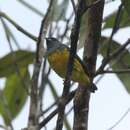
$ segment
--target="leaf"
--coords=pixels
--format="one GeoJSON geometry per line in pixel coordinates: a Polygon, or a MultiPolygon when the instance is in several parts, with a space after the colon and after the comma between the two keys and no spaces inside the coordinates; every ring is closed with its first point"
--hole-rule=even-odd
{"type": "Polygon", "coordinates": [[[16,73],[14,73],[8,77],[5,84],[5,88],[1,91],[0,96],[1,96],[0,101],[0,113],[2,116],[6,125],[9,125],[14,118],[18,115],[24,105],[27,98],[27,88],[29,85],[30,80],[28,70],[27,72],[27,68],[22,68],[20,71],[20,76],[16,73]]]}
{"type": "MultiPolygon", "coordinates": [[[[130,26],[130,18],[128,14],[125,9],[122,9],[121,12],[120,19],[119,17],[120,23],[119,21],[120,25],[119,23],[119,28],[121,28],[125,27],[130,26]]],[[[111,15],[105,19],[105,24],[103,28],[104,29],[109,28],[113,28],[113,27],[117,13],[117,11],[115,12],[111,15]]]]}
{"type": "Polygon", "coordinates": [[[122,0],[123,6],[124,4],[125,9],[130,17],[130,0],[122,0]]]}
{"type": "MultiPolygon", "coordinates": [[[[86,24],[87,26],[87,20],[86,22],[87,14],[86,12],[83,16],[81,23],[80,29],[80,33],[79,40],[78,49],[82,48],[84,44],[87,32],[87,29],[88,31],[86,24]]],[[[121,11],[121,15],[119,20],[120,20],[119,28],[122,28],[130,26],[130,18],[128,14],[125,9],[122,9],[121,11]]],[[[113,28],[113,26],[117,13],[117,11],[115,12],[109,16],[104,20],[105,24],[103,28],[104,29],[109,28],[113,28]]]]}
{"type": "MultiPolygon", "coordinates": [[[[130,66],[130,53],[126,48],[123,53],[123,55],[121,55],[117,58],[113,60],[112,61],[111,63],[110,61],[110,66],[111,66],[113,70],[128,69],[130,66]]],[[[128,93],[130,93],[130,74],[126,73],[127,74],[116,74],[117,76],[120,80],[124,86],[128,93]]],[[[105,37],[102,37],[101,42],[101,46],[99,50],[99,53],[104,57],[106,56],[107,46],[108,46],[105,41],[109,39],[105,37]]],[[[119,48],[120,47],[122,46],[117,42],[113,40],[112,43],[112,52],[119,48]]]]}
{"type": "Polygon", "coordinates": [[[0,59],[0,77],[7,77],[11,75],[12,75],[12,73],[16,72],[16,69],[19,68],[26,67],[33,62],[34,54],[35,53],[27,51],[21,50],[17,50],[19,51],[12,52],[8,54],[0,59]]]}

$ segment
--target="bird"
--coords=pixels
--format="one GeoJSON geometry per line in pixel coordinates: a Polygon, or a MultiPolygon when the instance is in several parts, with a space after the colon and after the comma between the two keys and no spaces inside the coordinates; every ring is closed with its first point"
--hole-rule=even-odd
{"type": "MultiPolygon", "coordinates": [[[[70,49],[67,45],[63,44],[55,38],[53,37],[48,37],[47,39],[46,37],[46,42],[47,48],[46,53],[46,57],[49,63],[51,68],[62,78],[65,79],[65,75],[66,75],[68,61],[70,50],[70,49]]],[[[89,75],[83,62],[77,54],[76,54],[74,58],[73,68],[71,78],[72,81],[80,83],[78,84],[82,86],[87,86],[87,89],[91,91],[89,92],[96,92],[94,91],[98,89],[97,88],[95,84],[90,81],[89,75]]]]}

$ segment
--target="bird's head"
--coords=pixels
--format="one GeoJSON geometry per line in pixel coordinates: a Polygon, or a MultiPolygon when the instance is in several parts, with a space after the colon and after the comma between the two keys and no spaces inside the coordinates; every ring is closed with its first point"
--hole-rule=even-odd
{"type": "Polygon", "coordinates": [[[61,44],[56,38],[52,37],[48,37],[47,39],[46,37],[47,50],[48,51],[55,49],[61,45],[61,44]]]}

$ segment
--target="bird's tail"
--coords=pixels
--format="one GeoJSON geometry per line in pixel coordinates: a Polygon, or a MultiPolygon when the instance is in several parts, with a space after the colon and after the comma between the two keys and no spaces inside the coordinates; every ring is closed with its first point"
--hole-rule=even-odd
{"type": "Polygon", "coordinates": [[[97,89],[97,87],[93,82],[89,88],[89,91],[94,93],[97,89]]]}

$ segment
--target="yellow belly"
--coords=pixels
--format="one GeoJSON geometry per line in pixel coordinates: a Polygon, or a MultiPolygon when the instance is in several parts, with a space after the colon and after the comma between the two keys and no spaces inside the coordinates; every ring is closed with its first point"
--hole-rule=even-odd
{"type": "MultiPolygon", "coordinates": [[[[67,65],[69,54],[67,49],[65,49],[61,51],[57,50],[54,52],[48,55],[48,60],[51,67],[60,77],[65,78],[66,71],[67,65]]],[[[82,85],[86,85],[85,86],[89,84],[90,82],[90,81],[88,77],[84,71],[83,67],[82,66],[78,60],[76,58],[74,61],[73,72],[72,70],[72,75],[71,79],[76,82],[78,82],[82,85]]]]}

